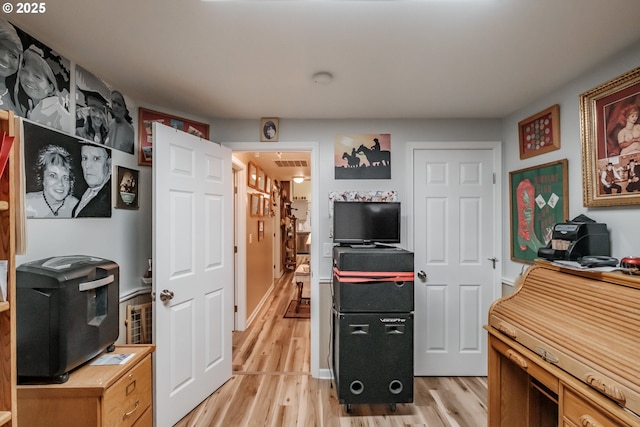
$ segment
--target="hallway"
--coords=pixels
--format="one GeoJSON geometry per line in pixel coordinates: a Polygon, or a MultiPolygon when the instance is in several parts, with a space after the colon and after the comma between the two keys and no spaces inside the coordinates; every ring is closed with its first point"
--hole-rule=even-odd
{"type": "MultiPolygon", "coordinates": [[[[310,374],[310,319],[282,318],[289,303],[296,293],[291,281],[293,272],[285,273],[277,282],[273,292],[257,317],[245,331],[233,333],[233,374],[230,380],[179,422],[175,427],[201,427],[209,426],[234,427],[345,426],[416,426],[443,427],[456,426],[481,427],[486,425],[487,378],[416,377],[414,388],[414,404],[398,404],[396,412],[392,412],[388,405],[353,405],[350,414],[344,412],[329,381],[312,378],[310,374]]],[[[298,257],[298,263],[303,262],[306,257],[298,257]]]]}

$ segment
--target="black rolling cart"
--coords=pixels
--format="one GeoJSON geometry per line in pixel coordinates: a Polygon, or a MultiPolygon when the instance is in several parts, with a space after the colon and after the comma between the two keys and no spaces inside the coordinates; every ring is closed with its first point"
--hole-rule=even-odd
{"type": "Polygon", "coordinates": [[[346,413],[350,411],[352,404],[388,404],[395,411],[397,403],[413,403],[413,397],[414,260],[413,253],[399,248],[386,246],[365,247],[335,246],[333,252],[333,297],[331,337],[331,368],[339,402],[344,405],[346,413]]]}

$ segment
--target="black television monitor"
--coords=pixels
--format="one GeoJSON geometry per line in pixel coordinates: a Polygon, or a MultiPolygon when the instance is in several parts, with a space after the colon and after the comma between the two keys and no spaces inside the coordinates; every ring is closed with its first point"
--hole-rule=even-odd
{"type": "Polygon", "coordinates": [[[401,221],[401,207],[400,202],[383,202],[361,201],[348,202],[344,201],[334,201],[333,206],[333,242],[338,244],[365,245],[379,243],[400,243],[401,221]]]}

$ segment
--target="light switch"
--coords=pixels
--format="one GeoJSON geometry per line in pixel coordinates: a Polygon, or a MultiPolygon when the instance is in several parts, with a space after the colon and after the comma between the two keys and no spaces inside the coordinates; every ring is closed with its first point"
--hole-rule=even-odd
{"type": "Polygon", "coordinates": [[[332,254],[333,244],[329,243],[324,243],[323,246],[323,256],[326,257],[332,257],[332,254]]]}

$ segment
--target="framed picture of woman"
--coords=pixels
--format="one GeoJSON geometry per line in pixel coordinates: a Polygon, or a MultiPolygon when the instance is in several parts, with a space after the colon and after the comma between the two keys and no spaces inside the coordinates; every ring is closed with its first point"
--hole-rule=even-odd
{"type": "Polygon", "coordinates": [[[640,118],[640,66],[580,95],[582,152],[583,198],[583,206],[607,206],[640,204],[640,118]]]}

